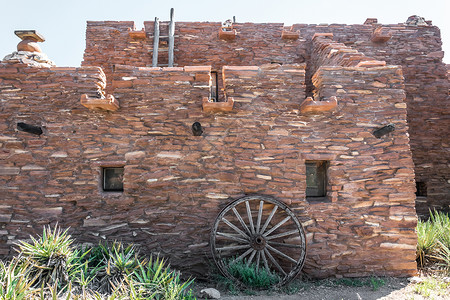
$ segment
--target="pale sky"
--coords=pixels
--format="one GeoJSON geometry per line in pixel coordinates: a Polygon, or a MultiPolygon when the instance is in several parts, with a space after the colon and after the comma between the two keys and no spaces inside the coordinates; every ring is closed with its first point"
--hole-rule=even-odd
{"type": "Polygon", "coordinates": [[[85,48],[85,40],[86,20],[97,21],[109,20],[118,21],[134,21],[138,29],[143,28],[143,21],[150,21],[157,17],[161,20],[168,20],[170,8],[175,8],[175,21],[216,21],[220,22],[235,16],[237,22],[249,22],[260,23],[275,22],[290,25],[295,23],[314,24],[326,23],[351,24],[361,24],[368,18],[378,18],[378,22],[384,24],[404,23],[410,15],[420,15],[440,28],[445,54],[444,61],[450,64],[450,0],[378,0],[374,1],[358,0],[274,0],[270,1],[264,0],[257,1],[233,0],[218,1],[190,0],[179,1],[161,0],[73,0],[69,1],[59,0],[18,0],[0,0],[0,59],[16,50],[16,46],[20,39],[14,35],[14,30],[35,29],[45,37],[46,41],[40,45],[44,53],[59,66],[80,66],[85,48]]]}

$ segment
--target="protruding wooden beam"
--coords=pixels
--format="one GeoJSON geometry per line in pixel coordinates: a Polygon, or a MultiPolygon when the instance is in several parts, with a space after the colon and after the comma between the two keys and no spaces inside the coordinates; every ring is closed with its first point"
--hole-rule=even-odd
{"type": "Polygon", "coordinates": [[[337,97],[333,96],[329,98],[331,99],[320,101],[316,101],[311,97],[307,97],[300,106],[300,110],[302,114],[310,113],[313,114],[319,114],[324,112],[328,112],[334,110],[337,106],[337,97]]]}
{"type": "Polygon", "coordinates": [[[168,58],[168,65],[169,67],[173,67],[174,61],[174,32],[175,28],[174,19],[174,8],[171,8],[170,13],[169,33],[168,42],[169,49],[168,58]]]}
{"type": "Polygon", "coordinates": [[[154,35],[153,48],[152,67],[157,67],[158,65],[158,57],[159,39],[160,32],[159,29],[159,18],[155,17],[154,26],[154,35]]]}
{"type": "Polygon", "coordinates": [[[218,112],[229,112],[233,110],[234,103],[234,99],[232,97],[228,97],[226,102],[213,102],[208,99],[208,97],[204,97],[203,100],[202,105],[204,113],[205,112],[213,112],[211,113],[218,112]]]}
{"type": "Polygon", "coordinates": [[[38,42],[44,42],[45,40],[44,36],[39,33],[35,30],[15,30],[14,33],[22,40],[30,39],[35,41],[38,42]]]}
{"type": "Polygon", "coordinates": [[[115,111],[120,108],[119,103],[116,99],[115,99],[113,95],[109,95],[104,99],[94,98],[90,98],[87,94],[83,94],[80,100],[81,104],[89,109],[103,109],[109,111],[115,111]]]}

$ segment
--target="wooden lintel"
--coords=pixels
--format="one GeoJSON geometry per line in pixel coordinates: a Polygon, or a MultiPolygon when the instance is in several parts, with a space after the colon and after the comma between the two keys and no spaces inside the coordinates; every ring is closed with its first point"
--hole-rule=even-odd
{"type": "Polygon", "coordinates": [[[289,31],[283,30],[282,33],[282,39],[287,40],[296,40],[298,39],[300,35],[298,31],[294,32],[295,31],[289,31]]]}
{"type": "Polygon", "coordinates": [[[97,98],[90,98],[87,94],[83,94],[81,97],[80,102],[81,104],[89,109],[101,109],[109,111],[115,111],[120,108],[119,103],[116,99],[115,99],[113,95],[107,95],[107,97],[103,99],[97,98]]]}
{"type": "Polygon", "coordinates": [[[318,114],[324,112],[328,112],[334,110],[337,106],[337,98],[333,95],[330,99],[322,101],[314,101],[312,97],[307,97],[303,102],[300,107],[300,110],[302,114],[310,113],[313,114],[318,114]]]}
{"type": "Polygon", "coordinates": [[[214,102],[210,101],[208,97],[204,97],[203,100],[202,107],[203,105],[203,111],[206,112],[228,112],[232,111],[234,104],[234,100],[232,97],[228,97],[226,102],[214,102]]]}
{"type": "Polygon", "coordinates": [[[235,40],[237,33],[235,29],[233,29],[230,31],[224,31],[221,27],[219,30],[219,39],[224,40],[230,41],[235,40]]]}
{"type": "Polygon", "coordinates": [[[146,38],[146,34],[145,30],[137,31],[130,28],[128,32],[130,38],[135,39],[144,39],[146,38]]]}

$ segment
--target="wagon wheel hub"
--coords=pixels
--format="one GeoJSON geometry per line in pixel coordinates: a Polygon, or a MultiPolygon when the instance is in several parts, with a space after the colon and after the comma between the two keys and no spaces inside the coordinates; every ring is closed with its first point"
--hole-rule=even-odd
{"type": "Polygon", "coordinates": [[[264,249],[266,246],[266,240],[262,235],[258,234],[251,236],[251,241],[250,243],[252,248],[256,250],[264,250],[264,249]]]}

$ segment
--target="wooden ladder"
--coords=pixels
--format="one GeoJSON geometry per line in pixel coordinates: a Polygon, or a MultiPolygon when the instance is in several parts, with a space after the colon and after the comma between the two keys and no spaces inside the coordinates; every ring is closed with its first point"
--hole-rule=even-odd
{"type": "Polygon", "coordinates": [[[170,15],[170,22],[160,22],[158,17],[155,18],[154,27],[154,33],[152,63],[152,67],[174,67],[174,33],[175,25],[173,15],[174,17],[174,10],[175,9],[171,8],[170,15]],[[161,32],[166,32],[166,35],[161,35],[161,32]],[[157,61],[160,60],[160,63],[157,61]]]}

